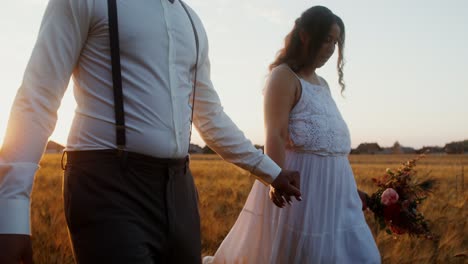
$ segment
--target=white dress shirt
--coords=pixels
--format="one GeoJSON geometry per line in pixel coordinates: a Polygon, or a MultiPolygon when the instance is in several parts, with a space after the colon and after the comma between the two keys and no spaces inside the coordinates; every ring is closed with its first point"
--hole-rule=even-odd
{"type": "MultiPolygon", "coordinates": [[[[30,234],[29,212],[30,196],[34,176],[48,139],[55,127],[57,117],[56,113],[70,78],[72,75],[77,106],[66,150],[90,150],[116,148],[114,108],[108,26],[107,0],[50,0],[42,21],[39,35],[13,106],[4,143],[0,153],[0,233],[30,234]]],[[[196,47],[191,23],[180,2],[176,1],[172,4],[167,0],[150,0],[130,1],[118,0],[118,13],[127,143],[127,150],[156,157],[169,158],[184,157],[188,154],[192,88],[196,55],[196,47]]],[[[255,148],[224,112],[210,79],[210,64],[208,56],[208,41],[204,27],[194,11],[190,9],[200,40],[200,53],[195,101],[194,124],[205,142],[223,158],[257,175],[265,183],[271,183],[281,170],[272,160],[255,148]]]]}

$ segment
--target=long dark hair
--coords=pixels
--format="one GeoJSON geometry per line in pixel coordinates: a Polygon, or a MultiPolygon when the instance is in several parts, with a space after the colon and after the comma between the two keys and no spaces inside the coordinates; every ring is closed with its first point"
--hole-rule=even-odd
{"type": "Polygon", "coordinates": [[[337,68],[339,79],[339,83],[341,87],[341,92],[343,92],[345,88],[345,84],[343,78],[344,59],[345,27],[341,18],[331,12],[328,8],[321,6],[314,6],[305,11],[295,22],[295,24],[291,32],[286,36],[284,46],[278,53],[274,62],[270,64],[269,69],[270,71],[277,66],[286,63],[294,72],[298,72],[305,67],[309,66],[314,62],[323,42],[325,41],[333,24],[337,24],[340,29],[340,36],[338,42],[338,51],[337,68]],[[303,43],[300,36],[301,31],[305,32],[310,36],[309,46],[304,53],[303,43]]]}

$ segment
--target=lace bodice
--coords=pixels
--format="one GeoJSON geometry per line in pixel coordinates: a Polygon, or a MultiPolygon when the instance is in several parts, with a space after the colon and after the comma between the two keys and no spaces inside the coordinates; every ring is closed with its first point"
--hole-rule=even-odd
{"type": "Polygon", "coordinates": [[[333,99],[329,88],[325,81],[321,81],[321,85],[316,85],[308,82],[298,77],[302,86],[302,92],[301,97],[290,113],[289,120],[289,135],[290,139],[286,147],[294,151],[315,153],[321,155],[346,155],[351,151],[351,146],[349,130],[339,111],[333,99]]]}

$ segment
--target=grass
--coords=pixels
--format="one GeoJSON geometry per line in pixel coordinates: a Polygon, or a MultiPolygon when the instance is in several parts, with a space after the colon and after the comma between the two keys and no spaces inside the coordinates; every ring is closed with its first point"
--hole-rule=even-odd
{"type": "MultiPolygon", "coordinates": [[[[366,214],[366,218],[376,240],[384,263],[467,263],[468,259],[468,202],[468,192],[462,190],[461,177],[463,167],[468,167],[468,155],[430,155],[418,162],[419,176],[430,172],[430,176],[439,180],[440,184],[432,196],[423,203],[420,209],[431,222],[431,226],[434,232],[441,236],[439,241],[420,240],[403,236],[396,238],[378,231],[370,213],[366,214]]],[[[200,196],[200,208],[202,231],[202,241],[203,255],[212,255],[215,251],[234,223],[250,191],[254,179],[249,173],[223,161],[215,155],[193,155],[191,167],[200,196]]],[[[32,196],[32,222],[34,257],[35,263],[73,263],[63,210],[62,189],[63,172],[60,168],[60,155],[46,154],[41,162],[41,168],[36,175],[32,196]]],[[[413,155],[352,155],[350,160],[359,188],[370,193],[374,188],[371,178],[382,174],[387,167],[397,168],[400,163],[414,157],[413,155]]]]}

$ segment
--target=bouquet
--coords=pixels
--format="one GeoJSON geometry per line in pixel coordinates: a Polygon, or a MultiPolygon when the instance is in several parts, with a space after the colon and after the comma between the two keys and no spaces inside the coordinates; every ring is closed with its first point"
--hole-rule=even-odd
{"type": "Polygon", "coordinates": [[[414,177],[417,173],[415,169],[416,163],[419,159],[424,158],[424,153],[416,158],[403,163],[401,167],[395,171],[388,168],[382,178],[373,178],[373,182],[377,185],[378,189],[366,199],[367,206],[374,214],[375,219],[379,225],[380,229],[385,229],[388,234],[394,234],[398,235],[406,233],[411,236],[422,237],[429,239],[434,239],[434,234],[431,233],[429,226],[422,213],[417,210],[418,205],[427,198],[436,184],[436,180],[432,179],[426,179],[419,183],[414,177]]]}

